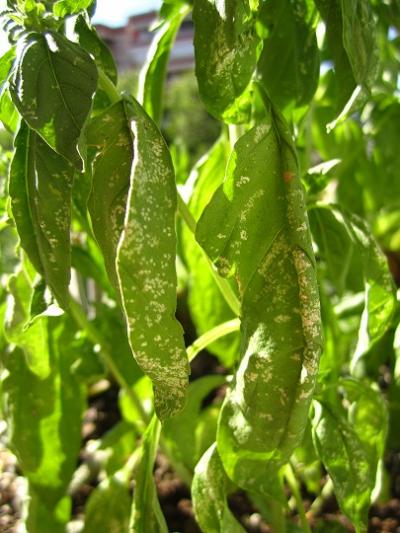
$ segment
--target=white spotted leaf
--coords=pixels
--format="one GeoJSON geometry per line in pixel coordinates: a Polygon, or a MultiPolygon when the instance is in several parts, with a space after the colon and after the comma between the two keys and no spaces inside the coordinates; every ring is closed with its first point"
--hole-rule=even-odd
{"type": "Polygon", "coordinates": [[[9,188],[12,211],[22,246],[35,268],[43,277],[62,307],[68,307],[68,290],[70,275],[71,256],[70,247],[71,191],[74,172],[72,165],[63,157],[52,150],[41,138],[23,122],[15,140],[15,151],[10,171],[10,181],[9,188]]]}
{"type": "Polygon", "coordinates": [[[254,17],[247,2],[239,0],[224,0],[220,1],[212,0],[195,0],[193,7],[195,62],[195,68],[200,94],[208,111],[215,116],[229,123],[238,123],[245,122],[249,117],[251,102],[249,96],[249,84],[254,72],[259,52],[260,40],[256,32],[254,17]]]}
{"type": "Polygon", "coordinates": [[[83,128],[92,106],[92,99],[97,86],[97,68],[89,54],[79,46],[58,33],[48,32],[44,34],[30,33],[18,45],[16,63],[10,85],[12,98],[18,110],[30,127],[39,133],[44,140],[57,152],[65,157],[81,171],[83,167],[83,156],[78,147],[83,128]]]}
{"type": "Polygon", "coordinates": [[[88,207],[91,218],[94,233],[103,255],[108,276],[118,292],[118,281],[115,263],[118,243],[122,233],[133,158],[133,142],[124,103],[120,101],[110,107],[103,113],[93,118],[88,127],[87,134],[87,142],[89,150],[97,150],[92,166],[92,187],[88,202],[88,207]]]}
{"type": "Polygon", "coordinates": [[[217,266],[222,275],[235,277],[239,287],[241,302],[241,360],[233,385],[222,406],[217,439],[220,456],[228,475],[242,488],[266,494],[272,491],[271,478],[288,459],[296,446],[300,444],[307,420],[308,411],[315,383],[322,341],[321,336],[319,298],[309,227],[305,210],[303,189],[299,179],[296,159],[290,135],[281,117],[276,114],[267,101],[264,118],[238,140],[228,164],[224,182],[214,195],[199,221],[196,234],[199,242],[217,266]]]}
{"type": "MultiPolygon", "coordinates": [[[[183,254],[189,271],[188,298],[189,307],[192,319],[196,327],[196,331],[200,335],[212,328],[236,317],[222,296],[210,269],[205,255],[188,228],[184,226],[182,230],[183,254]]],[[[189,206],[192,214],[197,221],[203,210],[223,180],[226,165],[229,155],[229,143],[225,137],[221,136],[204,158],[199,161],[192,172],[188,181],[195,180],[192,193],[189,202],[189,206]]],[[[222,337],[208,346],[207,350],[216,355],[221,362],[227,367],[231,367],[238,358],[240,335],[236,332],[229,335],[222,337]]]]}
{"type": "Polygon", "coordinates": [[[117,255],[117,270],[122,301],[127,322],[130,345],[140,367],[153,380],[156,412],[160,419],[164,419],[176,413],[184,406],[188,382],[189,366],[183,339],[183,329],[175,317],[177,301],[176,290],[177,281],[175,264],[176,250],[175,218],[176,200],[175,176],[169,151],[157,127],[139,104],[132,99],[126,105],[134,140],[134,161],[131,175],[124,229],[119,243],[117,255]]]}

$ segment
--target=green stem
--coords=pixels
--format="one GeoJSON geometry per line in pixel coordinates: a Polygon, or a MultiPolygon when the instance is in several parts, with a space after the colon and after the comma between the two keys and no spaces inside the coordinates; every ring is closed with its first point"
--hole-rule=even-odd
{"type": "Polygon", "coordinates": [[[311,504],[310,509],[311,513],[315,516],[319,513],[325,501],[332,495],[333,491],[333,485],[332,481],[329,477],[327,481],[325,484],[322,489],[320,493],[311,504]]]}
{"type": "Polygon", "coordinates": [[[81,306],[72,298],[69,299],[69,310],[76,323],[85,331],[90,341],[94,344],[100,346],[100,353],[105,363],[113,375],[120,386],[125,391],[133,405],[138,412],[143,421],[148,421],[148,416],[140,401],[129,385],[125,378],[116,365],[111,354],[111,350],[107,342],[89,320],[81,306]]]}
{"type": "MultiPolygon", "coordinates": [[[[229,282],[218,274],[213,264],[203,250],[202,250],[209,266],[215,281],[223,297],[235,315],[240,317],[240,303],[229,282]]],[[[194,234],[196,230],[196,222],[186,204],[178,193],[177,200],[178,198],[178,212],[187,225],[189,230],[194,234]]]]}
{"type": "Polygon", "coordinates": [[[112,104],[113,104],[121,100],[121,96],[115,85],[113,83],[100,67],[98,70],[98,82],[101,89],[106,93],[112,104]]]}
{"type": "Polygon", "coordinates": [[[240,136],[240,131],[239,126],[233,124],[229,124],[228,127],[228,133],[230,145],[232,150],[233,150],[235,143],[236,143],[240,136]]]}
{"type": "Polygon", "coordinates": [[[285,468],[284,474],[296,503],[296,505],[299,515],[302,527],[305,533],[311,533],[311,529],[307,519],[298,481],[295,474],[292,464],[288,463],[285,468]]]}
{"type": "Polygon", "coordinates": [[[271,528],[274,533],[286,533],[286,522],[284,510],[282,504],[272,499],[271,498],[270,505],[270,518],[269,520],[271,528]]]}
{"type": "Polygon", "coordinates": [[[198,353],[204,349],[210,344],[221,337],[229,334],[240,329],[240,319],[236,318],[221,324],[211,329],[201,336],[196,339],[187,349],[188,358],[190,362],[195,358],[198,353]]]}

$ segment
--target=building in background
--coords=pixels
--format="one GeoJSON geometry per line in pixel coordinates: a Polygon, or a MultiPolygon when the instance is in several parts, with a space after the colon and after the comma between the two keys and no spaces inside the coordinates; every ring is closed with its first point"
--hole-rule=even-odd
{"type": "MultiPolygon", "coordinates": [[[[108,45],[113,53],[120,71],[131,69],[139,70],[144,63],[152,40],[155,33],[148,30],[157,18],[157,11],[152,11],[147,13],[139,15],[131,16],[125,26],[114,28],[100,24],[96,25],[96,29],[102,38],[108,45]]],[[[177,36],[171,53],[168,71],[169,74],[177,74],[192,69],[194,65],[193,34],[193,23],[189,16],[182,24],[177,36]]]]}

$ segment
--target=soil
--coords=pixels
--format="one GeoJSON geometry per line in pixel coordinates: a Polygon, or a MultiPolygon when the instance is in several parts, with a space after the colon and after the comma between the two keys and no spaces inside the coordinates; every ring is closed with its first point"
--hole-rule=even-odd
{"type": "MultiPolygon", "coordinates": [[[[171,532],[188,533],[202,533],[195,521],[188,487],[183,483],[171,468],[165,456],[158,454],[154,474],[161,506],[171,532]]],[[[24,491],[25,483],[18,468],[15,457],[4,449],[0,451],[0,533],[16,533],[21,514],[21,495],[24,491]]],[[[400,453],[390,452],[386,459],[386,468],[390,478],[390,500],[371,506],[368,532],[373,533],[400,532],[400,453]]],[[[82,446],[90,439],[98,438],[108,431],[120,418],[117,401],[118,389],[113,386],[92,397],[84,420],[82,446]]],[[[248,533],[274,533],[263,519],[259,511],[244,493],[240,491],[230,496],[229,507],[248,533]]],[[[307,515],[313,531],[336,533],[354,530],[347,518],[340,513],[334,495],[326,500],[318,515],[314,516],[309,511],[307,515]]],[[[73,497],[73,511],[75,518],[82,518],[86,501],[98,481],[96,476],[82,484],[73,497]]],[[[304,490],[304,503],[306,511],[310,508],[312,497],[304,490]]],[[[212,368],[212,362],[207,356],[202,364],[215,372],[216,366],[212,368]]],[[[83,447],[79,463],[84,465],[87,458],[83,447]]],[[[293,524],[299,524],[297,515],[292,513],[293,524]]],[[[206,370],[200,367],[199,372],[206,370]]]]}

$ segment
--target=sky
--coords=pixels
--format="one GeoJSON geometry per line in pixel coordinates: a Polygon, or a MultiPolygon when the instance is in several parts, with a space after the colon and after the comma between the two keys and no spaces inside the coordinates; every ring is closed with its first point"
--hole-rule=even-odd
{"type": "Polygon", "coordinates": [[[95,15],[92,22],[106,24],[112,26],[124,24],[129,16],[135,14],[144,12],[159,8],[161,4],[161,0],[97,0],[97,6],[95,15]]]}
{"type": "MultiPolygon", "coordinates": [[[[129,16],[134,14],[141,13],[154,9],[158,9],[161,4],[161,0],[97,0],[97,6],[95,15],[93,19],[93,23],[102,23],[111,26],[123,25],[129,16]]],[[[0,28],[0,56],[8,49],[8,42],[4,33],[0,28]]],[[[6,7],[6,0],[0,0],[0,11],[6,7]]]]}

